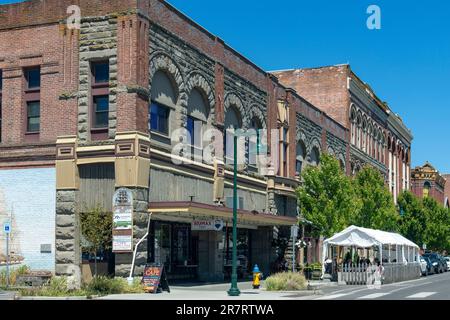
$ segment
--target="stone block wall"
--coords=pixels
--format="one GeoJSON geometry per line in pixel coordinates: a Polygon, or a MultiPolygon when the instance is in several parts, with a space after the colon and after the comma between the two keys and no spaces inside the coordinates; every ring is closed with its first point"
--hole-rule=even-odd
{"type": "Polygon", "coordinates": [[[78,190],[58,190],[56,193],[56,227],[55,234],[56,248],[55,257],[56,267],[55,274],[61,276],[70,276],[75,284],[79,286],[81,283],[81,255],[80,238],[81,228],[79,214],[76,209],[78,198],[78,190]]]}
{"type": "Polygon", "coordinates": [[[81,22],[80,38],[79,43],[79,81],[78,104],[78,136],[81,144],[90,140],[91,118],[91,98],[90,94],[91,78],[91,72],[90,63],[94,61],[103,60],[109,60],[110,67],[109,102],[109,126],[108,137],[112,140],[115,136],[117,123],[116,114],[117,90],[118,81],[117,68],[117,15],[107,15],[109,16],[89,17],[84,17],[81,22]]]}

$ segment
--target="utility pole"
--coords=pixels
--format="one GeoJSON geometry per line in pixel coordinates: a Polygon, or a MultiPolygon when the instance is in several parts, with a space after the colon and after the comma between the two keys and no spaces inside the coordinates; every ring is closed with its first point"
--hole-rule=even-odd
{"type": "Polygon", "coordinates": [[[231,283],[231,287],[228,292],[228,296],[240,296],[240,291],[237,286],[237,143],[238,139],[236,134],[234,134],[234,173],[233,196],[233,230],[232,234],[233,238],[232,259],[232,268],[231,283]]]}
{"type": "Polygon", "coordinates": [[[9,256],[9,242],[10,234],[11,233],[7,232],[6,237],[6,257],[7,261],[6,268],[6,287],[8,290],[9,286],[9,263],[10,265],[9,256]]]}

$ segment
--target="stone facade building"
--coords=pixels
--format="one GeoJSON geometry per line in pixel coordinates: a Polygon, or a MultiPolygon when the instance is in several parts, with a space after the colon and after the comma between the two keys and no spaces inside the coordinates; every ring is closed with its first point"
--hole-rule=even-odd
{"type": "Polygon", "coordinates": [[[444,205],[446,208],[450,208],[450,175],[448,174],[444,174],[443,176],[446,180],[445,186],[444,189],[444,205]]]}
{"type": "MultiPolygon", "coordinates": [[[[239,207],[239,254],[244,273],[257,263],[264,273],[269,273],[278,254],[277,240],[289,238],[289,227],[298,222],[295,189],[299,185],[298,174],[305,165],[318,163],[321,152],[334,150],[345,166],[348,130],[292,90],[281,85],[275,76],[264,71],[164,1],[103,1],[83,0],[79,2],[81,17],[79,28],[72,26],[67,10],[71,1],[44,0],[0,6],[0,68],[2,76],[2,97],[0,159],[0,180],[12,173],[21,175],[24,183],[35,181],[41,168],[48,168],[47,187],[54,186],[54,217],[48,217],[44,233],[57,235],[52,246],[56,274],[80,277],[81,258],[79,217],[95,205],[111,212],[113,193],[122,186],[132,190],[134,202],[133,219],[135,244],[149,230],[149,238],[138,247],[135,273],[139,275],[148,261],[164,263],[172,279],[192,275],[200,280],[222,280],[227,274],[230,257],[230,229],[232,218],[232,144],[226,137],[211,164],[202,158],[202,149],[216,139],[202,136],[210,128],[222,133],[231,129],[267,129],[267,141],[240,140],[239,153],[245,161],[239,168],[238,185],[239,207]],[[220,219],[225,225],[222,231],[199,231],[192,228],[194,221],[220,219]],[[250,150],[265,144],[266,152],[273,161],[269,171],[264,171],[250,150]],[[190,133],[188,144],[194,155],[186,159],[186,149],[177,150],[177,145],[184,136],[177,133],[181,128],[190,133]],[[308,143],[299,147],[300,140],[308,143]]],[[[132,260],[132,253],[116,253],[113,266],[116,275],[127,276],[132,260]]],[[[29,206],[39,206],[38,193],[33,190],[23,195],[29,206]]],[[[320,245],[313,242],[309,255],[319,255],[320,245]]]]}
{"type": "Polygon", "coordinates": [[[296,90],[301,96],[334,119],[350,132],[345,141],[348,147],[343,154],[348,174],[354,174],[367,164],[371,165],[380,170],[384,175],[395,200],[402,190],[410,190],[411,143],[413,138],[411,133],[398,115],[393,112],[387,104],[379,99],[371,88],[354,73],[349,65],[337,65],[333,66],[305,69],[298,69],[272,72],[283,84],[296,90]]]}
{"type": "Polygon", "coordinates": [[[412,192],[417,196],[421,198],[425,198],[430,197],[436,200],[440,204],[444,206],[448,207],[448,196],[446,193],[446,188],[448,185],[448,180],[445,176],[440,174],[431,164],[427,162],[423,166],[419,166],[413,169],[411,174],[412,188],[412,192]]]}
{"type": "MultiPolygon", "coordinates": [[[[231,252],[230,229],[232,221],[233,170],[233,142],[229,134],[234,129],[253,130],[253,136],[238,140],[239,171],[238,178],[238,252],[243,274],[257,263],[264,274],[273,271],[274,262],[282,255],[280,243],[289,238],[290,226],[298,223],[296,189],[300,183],[299,175],[306,165],[318,165],[321,152],[333,153],[348,172],[355,171],[365,163],[372,163],[387,175],[390,167],[395,168],[395,190],[409,186],[409,180],[396,173],[409,170],[411,136],[402,123],[347,67],[336,67],[340,76],[339,91],[329,93],[335,109],[325,108],[328,102],[312,99],[307,91],[304,98],[300,94],[302,86],[286,85],[283,74],[276,75],[264,71],[163,0],[79,0],[81,19],[78,27],[67,10],[73,3],[68,0],[31,0],[20,3],[0,6],[0,63],[1,87],[0,195],[12,177],[19,177],[24,185],[38,185],[23,192],[15,191],[27,205],[15,212],[25,217],[32,207],[44,233],[54,241],[40,238],[30,250],[38,253],[40,244],[50,244],[51,250],[43,252],[57,274],[73,276],[79,282],[82,262],[80,216],[98,205],[108,212],[113,210],[112,199],[117,189],[128,188],[133,194],[133,236],[135,245],[148,232],[148,237],[137,248],[135,275],[141,274],[146,263],[155,262],[164,264],[171,279],[192,278],[210,281],[222,280],[229,275],[231,252]],[[196,225],[211,221],[224,223],[221,231],[198,229],[196,225]],[[53,201],[40,197],[45,189],[50,189],[53,201]]],[[[132,261],[132,252],[116,253],[110,262],[116,276],[128,276],[132,261]]],[[[307,262],[317,260],[320,255],[320,239],[308,239],[307,262]]],[[[15,201],[6,190],[4,203],[7,208],[15,201]]],[[[24,230],[36,222],[24,219],[18,229],[24,230]]]]}

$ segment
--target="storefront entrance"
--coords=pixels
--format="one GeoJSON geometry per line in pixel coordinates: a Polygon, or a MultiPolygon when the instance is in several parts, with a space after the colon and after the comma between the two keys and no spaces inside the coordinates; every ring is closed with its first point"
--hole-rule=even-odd
{"type": "Polygon", "coordinates": [[[196,280],[198,276],[198,237],[192,236],[190,224],[157,221],[153,221],[151,224],[148,249],[149,262],[154,263],[159,263],[164,264],[169,280],[196,280]]]}
{"type": "MultiPolygon", "coordinates": [[[[247,229],[237,229],[237,254],[238,276],[241,279],[246,277],[251,271],[251,265],[252,261],[251,252],[252,252],[251,247],[251,230],[247,229]]],[[[232,265],[232,253],[233,247],[232,228],[228,227],[223,229],[223,235],[222,241],[219,245],[219,250],[223,250],[224,264],[224,276],[227,280],[231,279],[232,265]]]]}

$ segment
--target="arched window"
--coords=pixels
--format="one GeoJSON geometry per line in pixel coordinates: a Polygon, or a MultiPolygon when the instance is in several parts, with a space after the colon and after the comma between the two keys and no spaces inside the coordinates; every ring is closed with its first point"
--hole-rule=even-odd
{"type": "Polygon", "coordinates": [[[150,130],[156,132],[161,133],[165,135],[169,135],[169,120],[171,109],[175,108],[178,97],[178,93],[173,84],[173,82],[165,72],[161,71],[157,71],[152,79],[151,92],[151,101],[149,109],[149,122],[150,130]]]}
{"type": "Polygon", "coordinates": [[[251,130],[252,132],[253,130],[252,136],[248,138],[249,156],[248,155],[249,161],[249,165],[253,167],[257,166],[257,156],[260,152],[261,142],[261,134],[260,130],[263,128],[260,120],[256,117],[255,117],[251,119],[249,134],[251,130]]]}
{"type": "Polygon", "coordinates": [[[340,168],[345,172],[346,170],[344,161],[341,159],[339,159],[340,168]]]}
{"type": "Polygon", "coordinates": [[[367,134],[367,123],[365,118],[364,117],[362,124],[362,149],[365,153],[366,152],[367,134]]]}
{"type": "Polygon", "coordinates": [[[423,189],[423,199],[428,198],[428,197],[430,193],[431,187],[431,183],[428,181],[427,180],[424,184],[423,189]]]}
{"type": "Polygon", "coordinates": [[[224,136],[224,153],[226,158],[228,158],[228,161],[233,161],[234,151],[233,138],[234,140],[234,130],[242,128],[242,120],[240,114],[238,110],[234,105],[228,108],[225,116],[224,131],[225,129],[224,136]]]}
{"type": "Polygon", "coordinates": [[[313,147],[313,149],[311,151],[310,157],[311,161],[311,165],[314,166],[318,166],[320,163],[320,152],[317,147],[313,147]]]}
{"type": "Polygon", "coordinates": [[[191,92],[189,96],[187,110],[187,123],[186,127],[190,135],[190,145],[192,146],[194,155],[202,155],[202,148],[203,142],[202,140],[204,128],[207,122],[209,115],[209,106],[206,101],[207,101],[201,91],[195,88],[191,92]]]}
{"type": "Polygon", "coordinates": [[[304,164],[306,154],[306,150],[305,145],[303,142],[304,141],[298,141],[296,149],[296,175],[299,176],[301,175],[304,164]]]}

